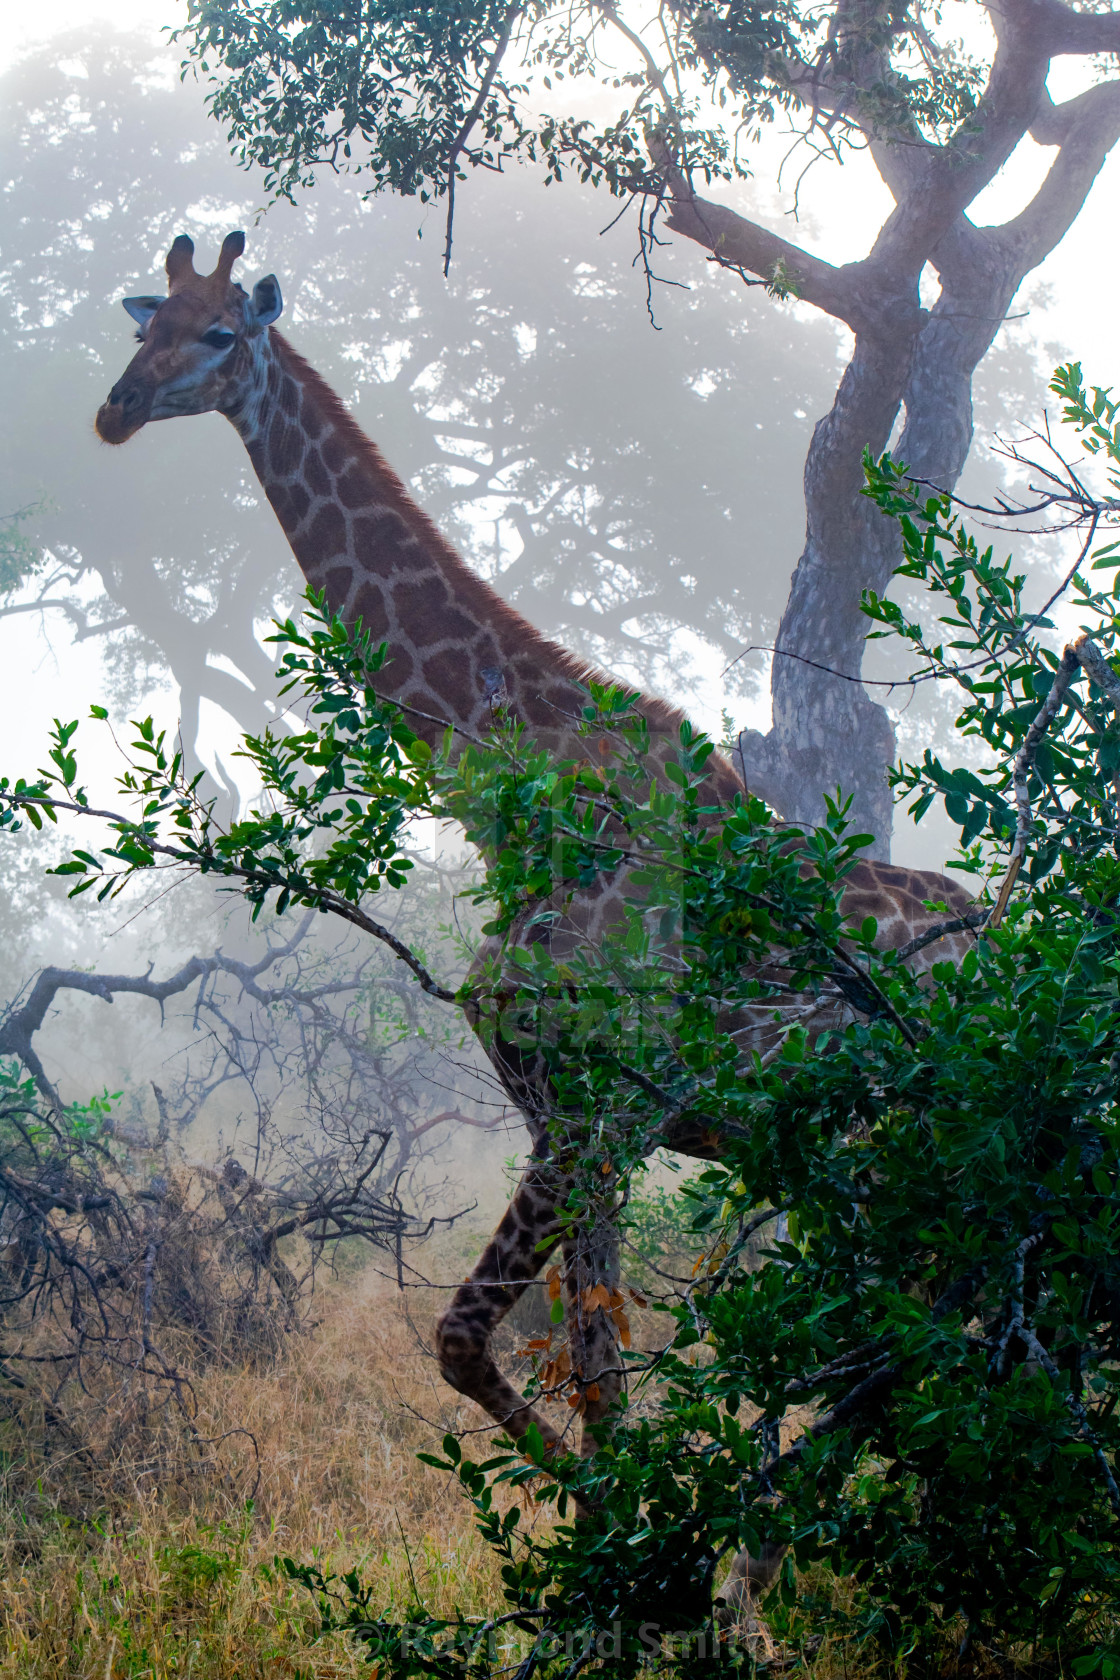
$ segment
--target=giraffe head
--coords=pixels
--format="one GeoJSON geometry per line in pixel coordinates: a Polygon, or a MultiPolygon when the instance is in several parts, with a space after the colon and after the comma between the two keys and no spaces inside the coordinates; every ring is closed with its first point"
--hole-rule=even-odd
{"type": "Polygon", "coordinates": [[[210,275],[198,276],[193,266],[193,242],[185,235],[177,236],[167,256],[168,297],[144,296],[123,299],[123,306],[135,322],[141,346],[96,415],[96,430],[104,442],[122,444],[149,421],[214,411],[229,413],[244,405],[256,384],[253,375],[267,328],[281,314],[282,302],[278,280],[270,274],[256,283],[251,296],[231,280],[231,267],[244,250],[244,233],[234,232],[225,237],[216,267],[210,275]]]}

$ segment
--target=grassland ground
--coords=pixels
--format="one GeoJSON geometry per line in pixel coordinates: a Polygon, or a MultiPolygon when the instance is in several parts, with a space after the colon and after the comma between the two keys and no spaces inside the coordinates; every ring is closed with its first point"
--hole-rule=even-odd
{"type": "Polygon", "coordinates": [[[315,1642],[316,1617],[307,1593],[273,1577],[273,1556],[285,1553],[330,1568],[355,1568],[378,1583],[386,1610],[408,1599],[410,1569],[431,1607],[480,1609],[497,1596],[496,1571],[473,1530],[469,1508],[449,1478],[417,1461],[416,1451],[437,1444],[445,1427],[482,1420],[461,1416],[423,1344],[433,1304],[400,1294],[372,1271],[347,1275],[321,1293],[313,1329],[289,1338],[269,1369],[212,1366],[197,1383],[196,1444],[168,1471],[120,1462],[106,1469],[101,1497],[87,1471],[75,1476],[85,1490],[77,1505],[58,1455],[45,1455],[37,1478],[10,1459],[0,1486],[0,1675],[27,1680],[155,1680],[191,1674],[207,1680],[285,1674],[313,1679],[370,1672],[359,1654],[341,1642],[315,1642]]]}
{"type": "MultiPolygon", "coordinates": [[[[497,1564],[474,1530],[471,1509],[450,1477],[418,1461],[416,1452],[436,1448],[446,1429],[466,1430],[468,1447],[482,1457],[494,1427],[441,1383],[430,1348],[431,1326],[448,1287],[400,1292],[374,1268],[348,1270],[320,1292],[311,1326],[287,1338],[267,1364],[215,1363],[197,1375],[194,1434],[187,1440],[170,1424],[144,1457],[102,1461],[96,1474],[50,1447],[28,1473],[26,1432],[18,1455],[9,1448],[0,1468],[0,1680],[272,1680],[338,1680],[372,1673],[360,1650],[338,1636],[320,1637],[313,1599],[273,1565],[284,1554],[328,1572],[355,1570],[374,1588],[382,1612],[403,1614],[415,1587],[431,1611],[489,1615],[502,1603],[497,1564]]],[[[799,1652],[780,1648],[761,1627],[756,1649],[772,1672],[792,1668],[817,1680],[874,1680],[880,1668],[873,1655],[827,1639],[799,1652]]],[[[547,1300],[522,1311],[501,1337],[506,1361],[547,1310],[547,1300]]],[[[634,1319],[638,1345],[652,1345],[665,1320],[643,1313],[634,1319]]],[[[440,1270],[462,1276],[463,1254],[441,1255],[440,1270]]],[[[549,1517],[526,1497],[526,1519],[541,1524],[549,1517]]]]}

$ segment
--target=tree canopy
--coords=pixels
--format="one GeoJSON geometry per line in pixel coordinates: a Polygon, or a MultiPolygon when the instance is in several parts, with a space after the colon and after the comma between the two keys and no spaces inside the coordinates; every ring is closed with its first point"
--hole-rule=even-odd
{"type": "MultiPolygon", "coordinates": [[[[937,22],[917,9],[890,3],[811,8],[791,0],[732,0],[721,5],[675,0],[650,21],[617,4],[591,0],[575,5],[490,3],[420,5],[191,0],[188,24],[177,34],[204,75],[219,63],[227,74],[211,82],[210,104],[246,160],[264,168],[269,189],[290,197],[324,166],[363,175],[365,189],[452,200],[466,167],[501,169],[512,160],[540,161],[550,182],[570,171],[619,195],[664,194],[661,148],[668,146],[674,165],[710,181],[750,173],[751,141],[783,112],[802,115],[818,143],[836,150],[871,133],[901,141],[951,139],[967,162],[961,126],[974,115],[984,67],[958,40],[933,38],[937,22]],[[579,82],[591,78],[601,94],[590,111],[579,82]]],[[[776,267],[770,281],[780,291],[788,281],[776,267]]]]}

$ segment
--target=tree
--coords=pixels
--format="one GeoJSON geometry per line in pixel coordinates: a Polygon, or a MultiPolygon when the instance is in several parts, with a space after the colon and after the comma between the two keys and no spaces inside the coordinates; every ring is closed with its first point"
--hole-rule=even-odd
{"type": "MultiPolygon", "coordinates": [[[[928,985],[906,965],[916,951],[876,951],[874,918],[852,926],[840,898],[862,845],[835,806],[817,831],[792,830],[749,794],[715,809],[704,784],[711,744],[684,723],[663,784],[650,777],[650,738],[625,689],[588,692],[585,758],[556,765],[500,715],[491,740],[430,747],[376,688],[385,649],[322,616],[280,626],[281,676],[312,705],[306,732],[246,742],[270,804],[225,827],[152,727],[140,727],[118,810],[94,809],[80,786],[73,725],[59,727],[49,776],[0,784],[4,827],[32,817],[108,824],[109,838],[60,865],[76,896],[112,897],[128,879],[171,861],[238,886],[251,905],[302,903],[340,918],[392,952],[424,993],[477,1018],[495,1010],[542,1058],[549,1093],[549,1157],[571,1184],[562,1219],[585,1231],[623,1217],[635,1171],[653,1144],[688,1127],[718,1139],[722,1158],[694,1187],[694,1226],[707,1242],[702,1261],[669,1302],[664,1334],[632,1350],[627,1292],[598,1281],[578,1304],[612,1321],[638,1405],[621,1406],[593,1459],[546,1450],[538,1434],[480,1463],[448,1436],[442,1463],[459,1477],[502,1564],[504,1606],[492,1616],[431,1617],[423,1604],[384,1605],[378,1588],[292,1562],[291,1573],[319,1593],[325,1626],[349,1630],[389,1674],[494,1677],[512,1666],[490,1632],[521,1638],[520,1672],[558,1678],[597,1656],[636,1676],[657,1652],[665,1672],[697,1676],[754,1662],[722,1638],[712,1607],[721,1564],[738,1546],[790,1548],[767,1613],[790,1641],[838,1628],[932,1674],[953,1645],[1004,1665],[1023,1655],[1108,1678],[1117,1662],[1120,1324],[1120,953],[1118,592],[1069,574],[1076,610],[1094,626],[1058,654],[1045,645],[1046,616],[1024,608],[1024,577],[979,548],[947,496],[930,496],[887,458],[868,465],[869,493],[901,529],[903,579],[923,590],[932,632],[887,599],[868,598],[870,618],[910,646],[919,676],[961,687],[959,729],[992,749],[981,774],[929,757],[895,776],[923,810],[942,792],[961,828],[962,863],[980,876],[977,943],[960,967],[936,962],[928,985]],[[451,986],[372,911],[410,872],[401,840],[416,813],[457,821],[485,852],[491,960],[451,986]],[[554,951],[522,938],[526,911],[620,875],[631,887],[622,924],[599,941],[554,951]],[[495,1505],[494,1481],[558,1506],[559,1526],[544,1533],[495,1505]],[[856,1580],[846,1597],[794,1591],[793,1561],[856,1580]],[[774,1265],[747,1260],[760,1230],[774,1265]]],[[[1085,528],[1078,563],[1118,570],[1116,541],[1092,550],[1101,525],[1117,522],[1120,405],[1068,367],[1054,381],[1086,452],[1104,456],[1112,480],[1102,496],[1053,458],[1048,502],[1085,528]]],[[[590,1379],[566,1357],[559,1330],[572,1284],[556,1268],[547,1280],[554,1330],[531,1341],[533,1403],[576,1414],[590,1379]]]]}
{"type": "Polygon", "coordinates": [[[810,303],[852,331],[855,348],[829,413],[816,425],[805,466],[806,539],[775,645],[772,729],[739,737],[746,783],[795,820],[818,820],[820,789],[839,784],[854,800],[855,819],[887,854],[892,817],[886,770],[894,755],[890,718],[851,679],[860,672],[864,642],[861,590],[882,592],[899,556],[894,526],[861,496],[860,451],[881,452],[904,414],[896,452],[921,480],[952,489],[972,441],[971,382],[1023,280],[1059,242],[1075,218],[1120,130],[1120,80],[1106,79],[1055,105],[1046,80],[1056,57],[1081,57],[1092,82],[1094,56],[1120,52],[1120,13],[1080,12],[1058,0],[1006,0],[987,14],[994,36],[976,56],[945,36],[939,15],[889,0],[840,0],[820,9],[787,0],[672,0],[651,26],[607,0],[553,7],[545,0],[407,7],[312,0],[190,0],[188,24],[177,34],[199,74],[210,76],[209,104],[245,163],[261,165],[272,192],[292,199],[322,168],[355,172],[367,196],[385,189],[446,202],[449,261],[456,190],[468,167],[498,170],[513,159],[541,163],[551,183],[570,171],[638,204],[640,248],[650,275],[662,223],[748,282],[810,303]],[[749,173],[749,144],[780,115],[791,117],[807,146],[836,159],[853,146],[865,146],[896,203],[865,259],[835,267],[699,189],[749,173]],[[1033,202],[1000,227],[975,227],[966,211],[1027,136],[1057,151],[1033,202]],[[597,90],[596,116],[564,98],[567,83],[597,90]],[[918,288],[928,264],[941,285],[933,308],[922,307],[918,288]]]}
{"type": "MultiPolygon", "coordinates": [[[[0,1015],[0,1056],[17,1058],[47,1105],[60,1113],[65,1104],[43,1061],[43,1029],[64,998],[84,997],[107,1005],[131,996],[158,1005],[154,1078],[146,1084],[142,1070],[152,1051],[133,1018],[125,1025],[128,1071],[119,1108],[101,1124],[106,1135],[143,1137],[156,1129],[185,1141],[189,1129],[232,1134],[232,1144],[256,1157],[290,1138],[376,1135],[384,1140],[378,1180],[408,1184],[432,1147],[429,1135],[452,1122],[489,1131],[503,1124],[506,1104],[487,1114],[468,1078],[449,1082],[449,1068],[464,1051],[465,1027],[452,1036],[379,951],[356,951],[353,937],[332,943],[314,936],[316,919],[310,910],[288,938],[250,942],[244,959],[223,948],[192,956],[172,973],[127,974],[46,966],[0,1015]],[[457,1084],[465,1106],[483,1111],[465,1113],[455,1102],[457,1084]]],[[[444,880],[422,882],[407,906],[398,900],[392,922],[411,939],[442,945],[437,915],[451,910],[452,894],[444,880]]],[[[418,1196],[433,1207],[449,1186],[430,1181],[418,1196]]]]}

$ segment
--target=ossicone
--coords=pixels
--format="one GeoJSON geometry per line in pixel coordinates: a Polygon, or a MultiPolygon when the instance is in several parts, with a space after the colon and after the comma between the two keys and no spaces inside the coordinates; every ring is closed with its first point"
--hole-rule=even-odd
{"type": "Polygon", "coordinates": [[[234,262],[243,254],[245,246],[245,235],[243,231],[235,231],[228,234],[224,239],[214,273],[216,277],[225,282],[229,281],[234,262]]]}
{"type": "Polygon", "coordinates": [[[169,290],[173,290],[190,279],[198,277],[195,272],[193,263],[194,243],[186,234],[180,234],[174,241],[168,253],[165,264],[169,282],[169,290]]]}
{"type": "Polygon", "coordinates": [[[193,281],[208,280],[224,285],[229,283],[233,265],[243,253],[245,245],[245,233],[239,230],[229,233],[224,239],[215,268],[209,276],[198,275],[193,263],[194,243],[185,233],[177,236],[168,253],[165,265],[169,283],[169,291],[173,292],[193,281]]]}

